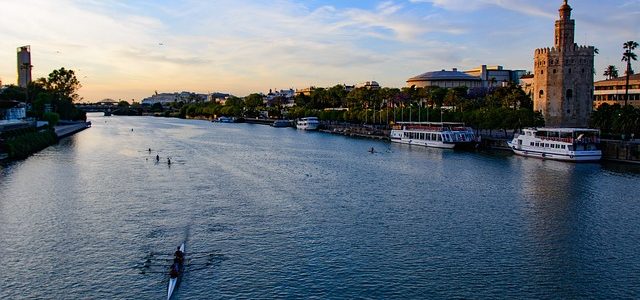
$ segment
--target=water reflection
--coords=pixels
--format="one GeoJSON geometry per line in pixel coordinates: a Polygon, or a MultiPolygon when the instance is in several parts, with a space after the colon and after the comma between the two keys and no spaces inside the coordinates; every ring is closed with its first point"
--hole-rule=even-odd
{"type": "Polygon", "coordinates": [[[528,228],[529,238],[533,238],[527,257],[538,271],[530,273],[536,286],[547,289],[561,297],[568,298],[591,296],[605,288],[610,279],[605,274],[597,272],[599,266],[594,265],[594,258],[598,255],[595,247],[600,236],[593,226],[596,221],[592,200],[598,197],[597,182],[592,176],[600,172],[600,164],[578,164],[530,159],[521,159],[519,163],[523,174],[520,193],[528,228]]]}

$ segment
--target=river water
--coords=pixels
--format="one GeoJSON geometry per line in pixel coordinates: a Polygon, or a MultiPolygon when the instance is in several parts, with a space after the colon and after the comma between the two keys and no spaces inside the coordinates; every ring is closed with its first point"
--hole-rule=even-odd
{"type": "Polygon", "coordinates": [[[502,153],[480,153],[421,148],[291,129],[247,124],[215,124],[210,122],[146,117],[106,117],[90,115],[93,126],[27,159],[0,166],[0,264],[2,268],[1,299],[166,299],[168,261],[152,259],[149,269],[142,265],[152,252],[169,254],[185,240],[188,253],[195,253],[175,295],[175,299],[411,299],[460,298],[617,298],[640,298],[640,170],[636,167],[606,164],[576,164],[528,159],[502,153]]]}

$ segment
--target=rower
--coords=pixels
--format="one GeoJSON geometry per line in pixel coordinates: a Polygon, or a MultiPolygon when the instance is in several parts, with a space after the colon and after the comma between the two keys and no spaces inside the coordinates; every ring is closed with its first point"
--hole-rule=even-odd
{"type": "Polygon", "coordinates": [[[167,161],[168,165],[171,165],[171,161],[169,157],[167,161]]]}
{"type": "Polygon", "coordinates": [[[159,155],[156,155],[156,161],[159,162],[159,155]]]}
{"type": "Polygon", "coordinates": [[[177,278],[179,274],[179,268],[178,263],[174,263],[171,268],[170,273],[170,277],[173,278],[177,278]]]}
{"type": "Polygon", "coordinates": [[[184,254],[180,249],[180,247],[178,247],[174,254],[175,257],[174,261],[179,262],[177,263],[182,263],[182,262],[184,258],[184,254]]]}

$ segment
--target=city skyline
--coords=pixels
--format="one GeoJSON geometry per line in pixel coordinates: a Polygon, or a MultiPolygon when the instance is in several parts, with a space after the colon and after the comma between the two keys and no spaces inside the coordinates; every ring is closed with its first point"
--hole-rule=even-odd
{"type": "MultiPolygon", "coordinates": [[[[458,0],[359,1],[355,3],[321,0],[295,1],[135,1],[41,1],[30,0],[18,2],[2,1],[3,12],[0,21],[4,29],[0,34],[0,78],[4,84],[16,84],[16,47],[31,45],[34,79],[47,76],[53,70],[63,67],[74,70],[83,87],[78,93],[89,103],[108,98],[139,101],[155,92],[191,91],[196,92],[226,92],[240,96],[269,90],[356,83],[375,80],[383,86],[402,87],[407,79],[424,72],[450,68],[471,69],[483,64],[504,66],[510,69],[533,70],[533,53],[536,48],[553,46],[553,28],[562,0],[540,2],[487,0],[466,1],[458,0]]],[[[598,1],[569,1],[576,24],[576,44],[596,46],[600,52],[596,57],[596,80],[601,79],[606,65],[614,65],[622,70],[622,44],[628,40],[638,40],[640,36],[640,0],[598,1]]]]}

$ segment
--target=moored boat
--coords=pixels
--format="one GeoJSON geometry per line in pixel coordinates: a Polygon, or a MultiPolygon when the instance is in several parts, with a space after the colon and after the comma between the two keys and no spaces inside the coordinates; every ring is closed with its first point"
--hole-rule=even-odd
{"type": "Polygon", "coordinates": [[[602,152],[599,148],[600,138],[599,136],[600,132],[596,129],[572,128],[530,128],[522,130],[522,134],[516,135],[511,142],[508,142],[509,147],[518,155],[537,158],[576,162],[587,162],[600,160],[602,156],[602,152]]]}
{"type": "Polygon", "coordinates": [[[316,117],[305,117],[307,118],[302,118],[297,121],[296,126],[297,129],[306,130],[317,130],[320,124],[318,118],[316,117]]]}
{"type": "MultiPolygon", "coordinates": [[[[179,283],[179,281],[184,271],[184,261],[180,261],[182,262],[174,262],[174,264],[177,263],[178,265],[177,273],[175,274],[171,274],[170,277],[168,286],[167,297],[168,300],[170,299],[174,291],[179,283]]],[[[179,249],[184,254],[185,247],[185,243],[182,243],[179,249]]],[[[172,267],[173,269],[173,264],[172,267]]]]}
{"type": "Polygon", "coordinates": [[[456,147],[474,147],[479,141],[475,134],[473,129],[464,125],[464,123],[450,122],[399,122],[394,125],[390,134],[390,141],[398,143],[448,149],[452,149],[456,147]]]}
{"type": "Polygon", "coordinates": [[[271,125],[271,126],[276,127],[291,127],[292,125],[291,121],[289,120],[275,120],[271,125]]]}
{"type": "Polygon", "coordinates": [[[227,123],[234,123],[236,122],[236,118],[234,117],[230,117],[222,116],[215,119],[214,118],[214,122],[227,123]]]}

